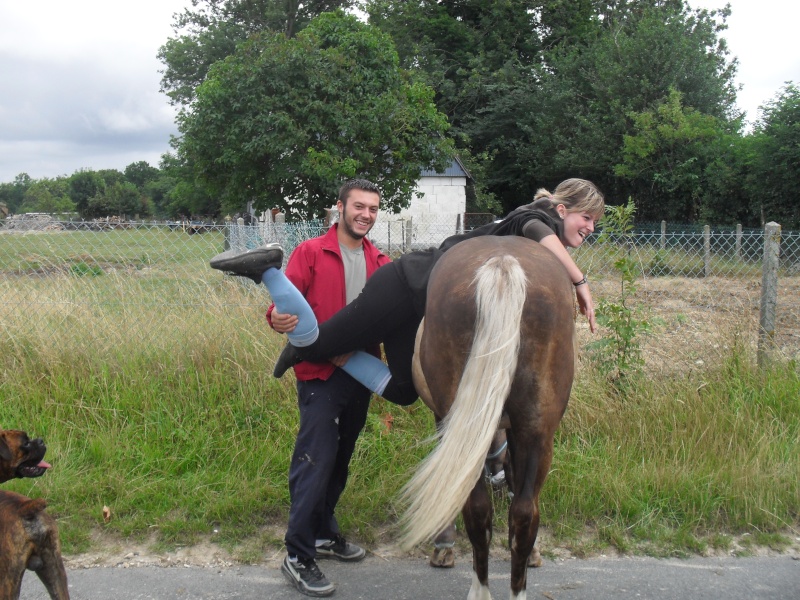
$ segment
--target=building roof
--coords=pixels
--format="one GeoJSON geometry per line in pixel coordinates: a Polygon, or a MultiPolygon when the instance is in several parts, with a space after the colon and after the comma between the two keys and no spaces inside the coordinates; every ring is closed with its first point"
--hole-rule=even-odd
{"type": "Polygon", "coordinates": [[[450,164],[443,171],[429,170],[422,170],[421,176],[426,177],[444,176],[447,177],[465,177],[471,180],[471,176],[458,157],[454,157],[450,164]]]}

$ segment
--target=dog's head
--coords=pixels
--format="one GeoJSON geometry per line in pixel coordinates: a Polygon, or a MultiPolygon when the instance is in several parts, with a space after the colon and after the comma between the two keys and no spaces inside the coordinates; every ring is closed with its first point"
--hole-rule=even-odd
{"type": "Polygon", "coordinates": [[[0,430],[0,483],[16,478],[40,477],[51,466],[43,460],[46,451],[46,447],[42,439],[30,439],[25,432],[17,430],[0,430]]]}

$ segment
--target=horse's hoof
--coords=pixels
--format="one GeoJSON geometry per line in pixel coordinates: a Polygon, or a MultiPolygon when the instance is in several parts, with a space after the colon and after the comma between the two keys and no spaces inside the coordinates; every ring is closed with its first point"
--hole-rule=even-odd
{"type": "Polygon", "coordinates": [[[437,568],[452,568],[455,564],[455,557],[453,547],[448,547],[446,548],[435,548],[429,562],[430,566],[437,568]]]}
{"type": "Polygon", "coordinates": [[[529,557],[528,562],[528,567],[538,568],[542,566],[542,558],[538,548],[534,546],[534,547],[529,557]]]}

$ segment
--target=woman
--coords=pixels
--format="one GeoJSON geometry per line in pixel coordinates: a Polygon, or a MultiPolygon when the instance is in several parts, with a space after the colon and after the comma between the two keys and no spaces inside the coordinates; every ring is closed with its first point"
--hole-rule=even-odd
{"type": "Polygon", "coordinates": [[[241,253],[224,253],[211,260],[211,267],[263,282],[269,289],[279,314],[299,314],[294,330],[299,337],[288,336],[290,341],[279,358],[273,373],[280,378],[287,369],[301,360],[325,360],[383,342],[389,369],[375,357],[372,363],[359,352],[342,367],[376,393],[397,404],[410,405],[418,396],[413,384],[411,367],[416,333],[424,314],[428,280],[433,267],[444,252],[461,241],[483,235],[518,235],[534,240],[552,252],[565,267],[575,286],[580,312],[587,317],[592,333],[596,328],[593,303],[586,278],[572,259],[566,248],[577,248],[592,232],[605,207],[603,194],[589,180],[569,179],[558,185],[553,193],[543,189],[538,190],[533,203],[517,208],[500,221],[486,225],[464,234],[448,237],[438,248],[409,253],[375,271],[357,298],[316,329],[316,321],[304,311],[302,295],[292,295],[291,285],[275,266],[280,266],[279,248],[274,245],[241,253]]]}

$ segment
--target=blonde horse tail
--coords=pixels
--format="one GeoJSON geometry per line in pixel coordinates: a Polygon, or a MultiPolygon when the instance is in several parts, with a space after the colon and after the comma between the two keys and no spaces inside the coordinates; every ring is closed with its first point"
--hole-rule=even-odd
{"type": "Polygon", "coordinates": [[[478,269],[475,278],[477,315],[472,347],[452,405],[438,433],[439,443],[404,488],[401,497],[407,508],[400,521],[404,531],[399,542],[406,550],[438,533],[457,516],[479,478],[514,378],[520,345],[520,323],[526,296],[527,280],[523,269],[512,255],[492,257],[478,269]]]}

